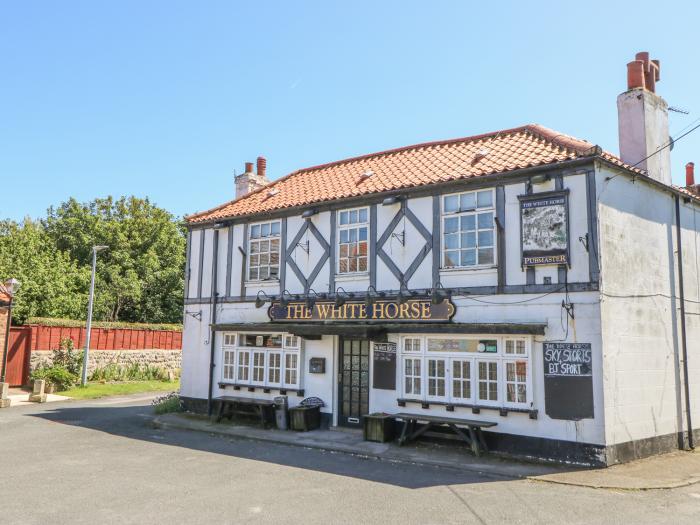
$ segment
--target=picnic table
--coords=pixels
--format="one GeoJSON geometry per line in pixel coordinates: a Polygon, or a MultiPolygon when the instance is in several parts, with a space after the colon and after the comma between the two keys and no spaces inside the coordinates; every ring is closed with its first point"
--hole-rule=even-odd
{"type": "Polygon", "coordinates": [[[401,446],[406,443],[414,440],[432,428],[437,427],[446,427],[453,431],[457,436],[470,445],[473,452],[476,456],[480,456],[482,452],[487,452],[488,450],[482,431],[483,428],[489,428],[495,426],[497,423],[431,415],[420,415],[404,413],[398,413],[393,416],[395,419],[403,421],[403,427],[397,443],[401,446]],[[466,427],[466,433],[461,427],[466,427]]]}
{"type": "Polygon", "coordinates": [[[232,420],[234,414],[254,415],[258,417],[264,429],[267,425],[266,413],[272,410],[275,405],[273,400],[261,398],[255,398],[236,396],[222,396],[213,399],[219,402],[218,412],[216,418],[217,423],[221,421],[225,416],[232,420]]]}

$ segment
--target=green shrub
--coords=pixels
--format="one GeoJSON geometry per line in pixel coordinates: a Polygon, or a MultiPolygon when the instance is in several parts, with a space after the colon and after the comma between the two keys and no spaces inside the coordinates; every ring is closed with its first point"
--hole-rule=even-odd
{"type": "Polygon", "coordinates": [[[169,377],[168,370],[154,365],[141,365],[137,363],[133,363],[128,365],[119,365],[112,363],[104,367],[95,369],[90,376],[90,381],[114,382],[119,381],[150,381],[154,380],[161,381],[168,381],[169,377]]]}
{"type": "Polygon", "coordinates": [[[157,397],[152,403],[156,414],[163,414],[176,412],[180,412],[184,410],[182,403],[179,396],[179,392],[173,392],[166,395],[157,397]]]}
{"type": "Polygon", "coordinates": [[[63,366],[52,366],[50,367],[43,367],[36,370],[30,375],[33,380],[42,379],[48,383],[54,385],[58,391],[68,390],[78,382],[78,375],[72,373],[63,366]]]}
{"type": "Polygon", "coordinates": [[[81,352],[75,350],[73,340],[70,338],[64,338],[60,341],[58,349],[53,350],[52,355],[52,362],[54,366],[62,366],[72,374],[79,376],[82,370],[83,356],[81,352]]]}

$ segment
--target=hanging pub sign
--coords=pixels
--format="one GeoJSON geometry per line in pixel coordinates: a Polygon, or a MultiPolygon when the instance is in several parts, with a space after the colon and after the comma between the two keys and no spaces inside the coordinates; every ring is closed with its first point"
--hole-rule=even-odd
{"type": "Polygon", "coordinates": [[[569,264],[569,256],[568,197],[568,193],[559,191],[520,196],[521,222],[521,242],[522,266],[569,264]]]}
{"type": "Polygon", "coordinates": [[[413,298],[404,301],[381,299],[372,302],[347,300],[344,304],[338,305],[333,301],[318,301],[313,304],[308,304],[304,301],[290,301],[284,304],[274,301],[267,312],[272,321],[315,322],[442,322],[449,321],[455,313],[455,307],[450,299],[445,298],[439,303],[435,304],[428,298],[413,298]]]}

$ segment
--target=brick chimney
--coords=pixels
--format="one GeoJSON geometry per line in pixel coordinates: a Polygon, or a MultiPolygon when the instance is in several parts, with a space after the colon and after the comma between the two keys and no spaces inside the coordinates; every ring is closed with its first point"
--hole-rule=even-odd
{"type": "Polygon", "coordinates": [[[694,174],[694,162],[688,162],[685,167],[686,169],[686,189],[700,196],[700,184],[696,184],[694,174]]]}
{"type": "Polygon", "coordinates": [[[245,172],[242,174],[235,177],[236,199],[237,199],[270,183],[266,176],[266,159],[261,156],[257,158],[257,174],[253,170],[254,163],[250,162],[245,162],[245,172]]]}
{"type": "Polygon", "coordinates": [[[666,101],[655,93],[656,84],[660,79],[660,61],[650,60],[648,52],[641,52],[636,54],[635,60],[627,64],[627,90],[617,97],[620,152],[621,159],[626,163],[647,171],[649,176],[666,184],[671,184],[670,148],[666,147],[661,151],[654,153],[661,147],[669,142],[668,106],[666,101]]]}

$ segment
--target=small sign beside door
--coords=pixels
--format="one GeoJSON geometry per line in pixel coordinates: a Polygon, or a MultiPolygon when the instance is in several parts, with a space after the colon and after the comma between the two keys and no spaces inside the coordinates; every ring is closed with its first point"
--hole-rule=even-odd
{"type": "Polygon", "coordinates": [[[391,390],[395,390],[396,386],[396,362],[397,344],[392,342],[387,343],[373,343],[373,388],[391,390]]]}

